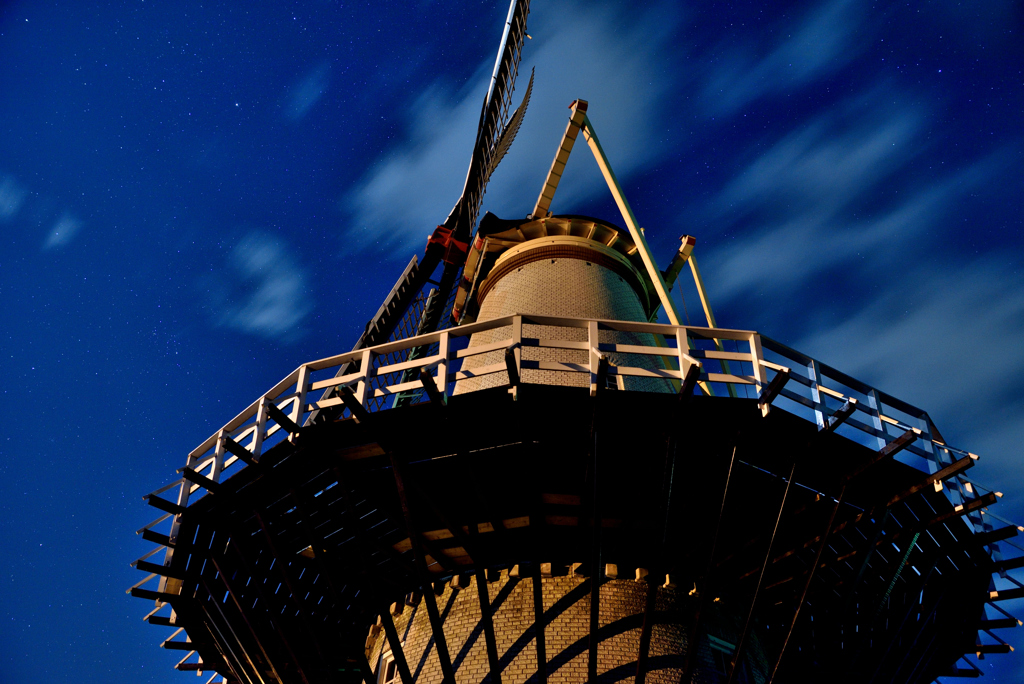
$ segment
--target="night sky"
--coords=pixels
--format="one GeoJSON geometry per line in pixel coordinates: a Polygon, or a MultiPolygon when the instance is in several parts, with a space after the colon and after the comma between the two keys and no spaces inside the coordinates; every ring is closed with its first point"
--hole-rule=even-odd
{"type": "MultiPolygon", "coordinates": [[[[151,547],[133,532],[156,516],[140,497],[171,480],[190,450],[300,363],[348,350],[410,259],[460,194],[483,97],[508,7],[507,2],[109,2],[5,2],[0,10],[0,349],[0,682],[187,682],[195,677],[171,670],[181,654],[157,648],[169,632],[142,622],[148,603],[124,594],[143,575],[127,565],[151,547]]],[[[531,212],[576,97],[590,101],[590,117],[657,257],[665,266],[684,232],[693,235],[719,325],[759,331],[929,411],[950,444],[982,455],[971,477],[1006,494],[996,510],[1004,517],[1024,522],[1024,230],[1024,34],[1024,10],[1018,1],[699,3],[533,1],[522,71],[537,67],[533,99],[518,139],[492,179],[482,208],[511,219],[531,212]]],[[[551,209],[621,221],[587,148],[578,146],[551,209]]],[[[1019,652],[980,661],[992,682],[1024,681],[1024,628],[1000,632],[1019,652]]],[[[687,299],[693,324],[703,324],[694,299],[687,299]]]]}

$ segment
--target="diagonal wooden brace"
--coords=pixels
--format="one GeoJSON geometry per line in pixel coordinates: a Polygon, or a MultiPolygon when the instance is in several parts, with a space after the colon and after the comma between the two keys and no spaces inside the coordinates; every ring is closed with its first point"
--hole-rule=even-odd
{"type": "Polygon", "coordinates": [[[432,404],[439,406],[443,406],[446,404],[444,395],[439,390],[431,373],[425,368],[421,368],[419,372],[419,379],[423,386],[424,390],[432,404]]]}
{"type": "Polygon", "coordinates": [[[825,423],[825,425],[818,429],[822,432],[833,432],[853,414],[857,407],[857,400],[853,398],[849,398],[825,423]]]}
{"type": "Polygon", "coordinates": [[[181,471],[182,476],[187,480],[204,488],[213,495],[221,488],[219,483],[211,479],[189,467],[183,467],[181,471]]]}
{"type": "Polygon", "coordinates": [[[232,438],[225,435],[220,439],[223,445],[225,450],[233,454],[249,466],[256,465],[258,462],[254,457],[252,452],[242,446],[232,438]]]}
{"type": "Polygon", "coordinates": [[[296,434],[300,432],[301,428],[296,423],[271,401],[267,401],[264,406],[267,412],[268,416],[289,433],[296,434]]]}
{"type": "Polygon", "coordinates": [[[687,370],[679,391],[679,395],[684,396],[692,396],[696,385],[699,381],[700,375],[703,367],[701,363],[692,363],[687,370]]]}
{"type": "Polygon", "coordinates": [[[585,100],[576,100],[569,107],[572,112],[571,117],[560,145],[547,176],[543,187],[531,216],[535,219],[546,217],[561,177],[576,140],[580,132],[588,105],[585,100]]]}
{"type": "Polygon", "coordinates": [[[366,419],[369,415],[368,411],[363,407],[357,399],[351,387],[347,386],[340,386],[337,391],[338,394],[346,408],[350,411],[354,420],[359,423],[366,419]]]}
{"type": "Polygon", "coordinates": [[[777,371],[775,376],[761,394],[758,401],[758,408],[761,409],[763,416],[765,414],[764,410],[766,406],[770,405],[782,390],[790,378],[790,373],[789,369],[784,368],[777,371]]]}

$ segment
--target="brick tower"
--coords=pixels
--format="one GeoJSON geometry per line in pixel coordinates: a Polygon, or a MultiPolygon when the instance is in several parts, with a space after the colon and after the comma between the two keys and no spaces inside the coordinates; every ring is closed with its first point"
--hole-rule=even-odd
{"type": "Polygon", "coordinates": [[[981,672],[968,657],[1010,651],[996,630],[1019,624],[999,603],[1024,594],[1009,573],[1024,565],[1002,542],[1019,531],[987,512],[1000,496],[967,477],[978,456],[947,444],[926,412],[754,331],[717,328],[687,236],[664,271],[659,268],[595,134],[585,102],[577,100],[534,209],[525,219],[476,218],[487,180],[516,134],[530,99],[532,75],[522,105],[511,111],[511,96],[526,28],[528,2],[512,0],[462,196],[429,240],[423,258],[413,257],[352,351],[301,365],[193,450],[174,481],[144,497],[163,514],[138,533],[157,546],[134,564],[149,575],[129,591],[154,603],[148,622],[175,629],[161,646],[185,653],[176,668],[210,674],[208,684],[375,683],[429,684],[631,682],[926,682],[981,672]],[[622,228],[605,219],[551,213],[550,206],[574,143],[583,136],[621,212],[622,228]],[[668,293],[688,266],[709,325],[682,325],[668,293]]]}

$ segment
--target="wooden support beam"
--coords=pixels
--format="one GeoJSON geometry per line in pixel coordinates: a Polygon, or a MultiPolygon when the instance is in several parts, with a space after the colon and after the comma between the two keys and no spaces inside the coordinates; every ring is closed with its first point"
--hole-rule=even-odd
{"type": "Polygon", "coordinates": [[[258,461],[254,458],[254,454],[230,437],[226,435],[220,438],[225,450],[233,454],[249,466],[257,465],[258,461]]]}
{"type": "Polygon", "coordinates": [[[1011,648],[1009,644],[976,644],[975,649],[975,653],[982,654],[1003,654],[1011,652],[1011,648]]]}
{"type": "Polygon", "coordinates": [[[933,485],[937,482],[943,481],[973,466],[975,462],[971,457],[967,456],[934,473],[929,475],[916,485],[909,488],[890,498],[884,505],[891,506],[900,501],[933,485]]]}
{"type": "Polygon", "coordinates": [[[595,395],[592,400],[592,413],[590,429],[590,460],[589,469],[590,521],[591,543],[589,564],[591,587],[588,644],[588,682],[593,684],[597,683],[598,652],[599,640],[598,634],[599,624],[601,576],[603,567],[602,556],[602,522],[600,494],[598,435],[599,434],[600,408],[607,382],[609,362],[605,355],[601,355],[599,359],[595,395]]]}
{"type": "Polygon", "coordinates": [[[420,368],[418,376],[423,388],[431,403],[437,406],[446,406],[445,397],[439,390],[430,372],[424,368],[420,368]]]}
{"type": "Polygon", "coordinates": [[[393,658],[398,670],[403,684],[414,684],[411,672],[409,668],[407,660],[390,611],[384,610],[380,615],[382,625],[384,629],[393,658]]]}
{"type": "MultiPolygon", "coordinates": [[[[275,606],[274,611],[266,610],[266,618],[277,635],[304,684],[310,684],[291,644],[275,615],[280,615],[281,607],[273,602],[264,590],[263,583],[257,581],[252,583],[259,599],[266,607],[275,606]]],[[[238,562],[240,568],[248,577],[255,577],[244,555],[232,538],[228,543],[225,549],[225,555],[229,549],[233,551],[238,562]]],[[[228,578],[224,578],[225,587],[229,584],[228,578]]]]}
{"type": "Polygon", "coordinates": [[[148,494],[142,498],[150,505],[158,509],[174,515],[182,513],[186,508],[175,503],[152,494],[148,494]]]}
{"type": "Polygon", "coordinates": [[[142,538],[147,541],[167,547],[172,548],[176,545],[171,542],[168,536],[155,532],[150,529],[144,529],[141,534],[142,538]]]}
{"type": "Polygon", "coordinates": [[[135,567],[139,570],[146,572],[153,573],[165,577],[169,577],[182,580],[186,577],[184,571],[174,569],[163,565],[140,560],[135,562],[135,567]]]}
{"type": "Polygon", "coordinates": [[[191,468],[186,466],[180,470],[183,477],[187,480],[204,488],[212,494],[216,494],[220,487],[219,483],[205,476],[191,468]]]}
{"type": "Polygon", "coordinates": [[[494,684],[501,684],[501,670],[492,616],[492,611],[490,603],[488,585],[485,575],[485,570],[478,565],[475,571],[475,577],[481,614],[481,621],[484,627],[485,641],[489,667],[489,683],[494,684]]]}
{"type": "Polygon", "coordinates": [[[995,619],[984,619],[979,622],[978,629],[983,630],[995,629],[1014,628],[1018,626],[1018,620],[1011,618],[999,618],[995,619]]]}
{"type": "Polygon", "coordinates": [[[767,684],[771,684],[774,680],[786,651],[789,641],[798,622],[802,607],[806,601],[809,590],[821,561],[822,554],[826,546],[838,511],[845,495],[846,484],[844,484],[834,505],[827,524],[821,536],[821,540],[812,565],[810,569],[801,594],[782,645],[767,680],[767,684]]]}
{"type": "Polygon", "coordinates": [[[835,413],[826,420],[824,425],[819,430],[825,432],[833,432],[853,414],[857,407],[857,400],[853,398],[849,398],[835,413]]]}
{"type": "Polygon", "coordinates": [[[1024,588],[1014,588],[1012,589],[1008,589],[989,592],[988,601],[1000,601],[1024,598],[1024,588]]]}
{"type": "Polygon", "coordinates": [[[260,671],[256,666],[246,649],[241,647],[242,643],[223,610],[221,601],[215,598],[206,578],[200,574],[200,584],[210,601],[199,600],[197,603],[207,622],[218,634],[219,643],[224,644],[228,653],[231,657],[228,661],[229,667],[233,661],[236,666],[231,668],[236,676],[241,673],[249,684],[262,684],[264,681],[260,671]],[[213,606],[224,626],[230,634],[230,638],[227,638],[211,612],[207,609],[207,605],[213,606]],[[238,644],[241,648],[241,654],[245,659],[245,663],[232,649],[231,644],[238,644]],[[249,676],[250,672],[255,676],[255,680],[249,676]],[[248,663],[248,669],[244,666],[248,663]]]}
{"type": "MultiPolygon", "coordinates": [[[[990,545],[1016,536],[1018,533],[1018,527],[1011,525],[994,530],[974,534],[971,540],[972,543],[978,546],[990,545]]],[[[1006,570],[1021,567],[1024,562],[1024,556],[1016,559],[1009,559],[1001,561],[997,563],[997,569],[1004,569],[1006,570]]]]}
{"type": "Polygon", "coordinates": [[[515,355],[515,350],[514,345],[504,350],[504,359],[509,379],[509,385],[514,388],[518,387],[521,381],[518,371],[515,355]]]}
{"type": "MultiPolygon", "coordinates": [[[[304,541],[308,541],[314,549],[313,558],[319,571],[325,578],[328,590],[335,601],[340,601],[341,597],[339,587],[340,583],[335,575],[335,567],[339,567],[340,563],[326,563],[322,555],[327,555],[328,559],[333,560],[334,555],[314,526],[310,522],[309,510],[298,490],[292,487],[289,492],[300,515],[300,525],[305,537],[304,541]]],[[[367,589],[373,593],[372,586],[367,589]]]]}
{"type": "Polygon", "coordinates": [[[959,505],[951,511],[948,511],[932,518],[922,525],[920,529],[925,529],[944,522],[951,519],[965,515],[977,509],[995,504],[997,500],[994,491],[983,496],[969,501],[965,504],[959,505]]]}
{"type": "MultiPolygon", "coordinates": [[[[340,467],[336,466],[331,469],[337,480],[344,505],[342,516],[344,526],[352,531],[363,568],[368,568],[373,566],[370,559],[375,550],[391,558],[397,564],[404,565],[402,557],[392,546],[382,543],[368,534],[364,524],[357,511],[346,476],[340,467]]],[[[379,568],[373,575],[376,580],[385,579],[393,585],[398,585],[392,577],[379,568]]],[[[415,574],[415,567],[410,567],[411,571],[415,574]]]]}
{"type": "Polygon", "coordinates": [[[982,672],[978,670],[959,668],[954,667],[953,669],[944,672],[938,676],[943,678],[947,677],[958,678],[978,678],[982,676],[982,672]]]}
{"type": "Polygon", "coordinates": [[[609,368],[609,360],[607,356],[602,353],[599,357],[598,366],[596,376],[597,391],[600,392],[606,388],[609,368]]]}
{"type": "Polygon", "coordinates": [[[547,665],[545,631],[545,624],[543,592],[541,572],[539,563],[533,563],[533,570],[531,578],[532,590],[537,672],[538,684],[547,684],[547,665]]]}
{"type": "Polygon", "coordinates": [[[877,463],[892,457],[912,444],[917,438],[921,434],[919,430],[913,428],[908,430],[893,441],[887,444],[876,452],[869,460],[853,470],[846,478],[850,480],[857,478],[877,463]]]}
{"type": "Polygon", "coordinates": [[[180,623],[174,621],[169,617],[165,616],[151,615],[147,617],[147,621],[149,624],[161,626],[174,626],[181,627],[180,623]]]}
{"type": "Polygon", "coordinates": [[[190,651],[195,651],[196,645],[191,642],[184,642],[178,641],[166,640],[160,644],[160,647],[167,650],[190,651]]]}
{"type": "Polygon", "coordinates": [[[696,385],[698,384],[703,365],[699,363],[691,363],[680,386],[679,394],[682,396],[692,396],[696,385]]]}
{"type": "Polygon", "coordinates": [[[760,575],[751,602],[750,608],[731,663],[727,680],[727,684],[732,684],[740,667],[756,610],[757,602],[764,578],[772,558],[772,550],[776,537],[795,472],[796,461],[794,460],[788,477],[771,537],[764,558],[760,575]]]}
{"type": "MultiPolygon", "coordinates": [[[[659,299],[671,323],[676,326],[683,325],[663,279],[661,270],[656,265],[644,235],[628,203],[595,132],[592,124],[584,112],[582,130],[585,139],[589,145],[623,218],[625,224],[641,257],[659,299]]],[[[692,255],[690,261],[692,267],[694,261],[692,255]]]]}
{"type": "Polygon", "coordinates": [[[788,382],[790,378],[790,370],[786,368],[778,370],[774,377],[762,391],[758,400],[758,408],[762,410],[762,415],[764,408],[772,403],[788,382]]]}
{"type": "Polygon", "coordinates": [[[348,408],[352,416],[356,423],[362,422],[369,416],[369,412],[364,408],[355,395],[350,386],[341,386],[337,388],[337,393],[342,400],[346,408],[348,408]]]}
{"type": "MultiPolygon", "coordinates": [[[[646,680],[651,635],[653,630],[654,616],[659,582],[655,578],[661,578],[669,568],[666,561],[668,542],[675,469],[679,447],[679,440],[673,436],[669,441],[665,454],[661,480],[662,490],[659,500],[658,510],[660,521],[660,533],[653,571],[653,578],[649,578],[635,674],[635,684],[644,684],[646,680]]],[[[690,392],[680,393],[679,405],[687,404],[700,370],[694,363],[689,370],[684,386],[690,381],[690,392]]],[[[685,428],[677,430],[677,434],[685,434],[685,428]]],[[[685,413],[681,418],[685,421],[685,413]]]]}
{"type": "MultiPolygon", "coordinates": [[[[326,563],[319,552],[315,552],[313,557],[321,574],[326,578],[328,589],[335,601],[340,601],[340,593],[337,587],[338,581],[334,575],[334,568],[338,565],[333,553],[313,525],[309,523],[309,511],[305,499],[297,489],[293,488],[289,490],[302,518],[302,525],[309,540],[314,544],[316,549],[322,549],[333,562],[326,563]]],[[[332,470],[337,479],[345,506],[344,513],[346,526],[353,534],[363,567],[370,567],[370,551],[360,519],[355,510],[342,470],[336,466],[332,470]]],[[[369,603],[380,603],[376,577],[368,577],[362,590],[370,596],[369,603]]],[[[389,624],[394,633],[394,624],[386,607],[381,612],[383,625],[387,634],[389,624]]],[[[371,671],[368,680],[364,670],[364,680],[369,684],[373,682],[372,670],[367,662],[364,669],[361,663],[359,668],[371,671]]],[[[404,652],[394,656],[401,676],[404,652]]],[[[411,679],[406,662],[403,683],[411,679]]],[[[357,657],[366,660],[361,645],[358,649],[357,657]]],[[[393,640],[389,635],[389,643],[400,644],[396,633],[393,640]]]]}
{"type": "Polygon", "coordinates": [[[174,594],[143,589],[138,587],[130,589],[130,595],[134,597],[141,598],[168,603],[172,603],[179,601],[182,597],[178,594],[174,594]]]}
{"type": "MultiPolygon", "coordinates": [[[[942,588],[932,600],[926,610],[923,603],[911,602],[895,630],[892,630],[886,649],[878,661],[872,676],[867,684],[874,682],[882,671],[894,647],[900,642],[898,652],[904,660],[911,654],[922,634],[926,632],[932,618],[945,595],[946,588],[942,588]],[[901,638],[906,628],[912,629],[917,625],[914,636],[909,646],[905,645],[901,638]]],[[[914,592],[923,596],[928,590],[928,585],[935,573],[935,564],[930,564],[927,572],[921,576],[918,589],[914,592]]],[[[867,640],[874,633],[873,624],[869,624],[866,629],[858,635],[862,640],[867,640]]],[[[894,672],[889,674],[892,681],[906,681],[895,676],[898,673],[894,672]]]]}
{"type": "Polygon", "coordinates": [[[421,538],[415,524],[406,489],[402,465],[394,452],[389,450],[388,454],[391,464],[393,477],[400,503],[407,533],[411,543],[415,564],[415,569],[426,605],[432,633],[445,684],[455,684],[455,678],[447,643],[431,583],[427,570],[421,538]]]}
{"type": "MultiPolygon", "coordinates": [[[[464,549],[474,565],[484,567],[483,560],[476,542],[458,525],[451,521],[441,508],[437,504],[429,493],[414,480],[408,480],[406,484],[410,492],[415,495],[419,502],[426,505],[460,546],[464,549]]],[[[440,554],[439,547],[433,547],[428,549],[436,561],[443,564],[444,554],[440,554]]],[[[449,571],[458,570],[454,565],[445,569],[449,571]]],[[[420,535],[420,541],[426,545],[427,541],[420,535]]],[[[470,534],[474,533],[474,526],[470,525],[470,534]]]]}
{"type": "Polygon", "coordinates": [[[360,673],[362,680],[366,684],[374,684],[375,680],[373,670],[366,656],[364,648],[359,648],[355,658],[356,666],[360,673]]]}
{"type": "MultiPolygon", "coordinates": [[[[862,545],[859,549],[840,557],[841,560],[847,560],[860,555],[859,566],[848,592],[852,592],[852,588],[857,586],[876,547],[896,542],[910,535],[919,533],[953,518],[965,515],[979,508],[993,504],[997,500],[993,492],[955,509],[938,515],[912,526],[907,527],[891,536],[882,537],[882,530],[886,518],[881,519],[875,527],[875,533],[870,542],[862,545]]],[[[892,505],[863,511],[853,518],[837,525],[832,530],[833,534],[846,527],[876,514],[881,508],[887,517],[892,505]]],[[[773,563],[793,554],[792,550],[774,558],[773,563]]],[[[906,491],[919,491],[923,487],[919,485],[906,491]]],[[[937,472],[925,479],[934,478],[937,472]]],[[[970,461],[969,456],[963,460],[970,461]]]]}
{"type": "Polygon", "coordinates": [[[277,551],[276,545],[272,536],[261,515],[254,508],[253,515],[258,523],[270,554],[274,561],[273,565],[277,568],[287,592],[298,609],[298,617],[313,643],[322,664],[326,668],[332,667],[319,640],[316,636],[316,632],[308,620],[309,607],[306,598],[309,593],[301,593],[295,589],[296,580],[293,578],[289,563],[282,560],[277,551]]]}
{"type": "MultiPolygon", "coordinates": [[[[711,601],[710,579],[714,568],[714,561],[724,515],[724,509],[731,480],[731,476],[736,459],[737,448],[734,446],[726,477],[719,512],[704,574],[700,579],[701,584],[697,609],[687,634],[687,644],[698,644],[702,623],[702,619],[711,601]]],[[[692,684],[693,673],[697,663],[697,648],[688,648],[682,673],[679,684],[692,684]]]]}
{"type": "Polygon", "coordinates": [[[583,119],[588,107],[587,100],[575,100],[569,107],[572,113],[561,143],[550,168],[544,184],[533,211],[530,217],[537,219],[545,218],[548,214],[551,202],[554,196],[577,137],[583,124],[583,119]]]}
{"type": "MultiPolygon", "coordinates": [[[[310,684],[287,635],[274,615],[280,615],[283,609],[282,605],[272,600],[263,589],[263,582],[253,582],[252,584],[260,601],[268,608],[273,605],[273,610],[266,609],[266,620],[280,640],[300,677],[305,684],[310,684]]],[[[245,555],[233,540],[228,542],[224,550],[225,555],[229,548],[238,560],[240,569],[252,578],[257,576],[250,567],[245,555]]],[[[225,588],[229,583],[228,579],[224,578],[225,588]]]]}
{"type": "Polygon", "coordinates": [[[209,560],[217,572],[217,578],[219,578],[227,591],[228,595],[257,645],[264,659],[271,671],[274,677],[279,683],[283,684],[284,680],[280,676],[278,668],[274,664],[269,655],[264,647],[265,640],[260,637],[249,619],[248,613],[243,607],[239,600],[234,588],[217,559],[215,555],[211,555],[209,560]]]}
{"type": "Polygon", "coordinates": [[[265,410],[270,418],[287,432],[293,434],[297,434],[301,432],[301,428],[287,415],[271,401],[267,401],[264,405],[265,410]]]}

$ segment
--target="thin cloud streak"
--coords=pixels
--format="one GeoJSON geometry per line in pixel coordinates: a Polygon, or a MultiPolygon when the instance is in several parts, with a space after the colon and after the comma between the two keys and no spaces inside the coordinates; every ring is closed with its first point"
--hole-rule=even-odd
{"type": "Polygon", "coordinates": [[[285,108],[285,116],[293,122],[297,122],[304,118],[327,91],[330,79],[330,64],[324,61],[314,68],[300,81],[291,88],[287,96],[287,102],[285,108]]]}
{"type": "Polygon", "coordinates": [[[727,184],[708,208],[709,221],[726,228],[744,222],[749,224],[737,239],[719,247],[709,259],[717,276],[714,295],[727,301],[758,291],[789,294],[821,273],[859,259],[864,270],[879,271],[891,267],[900,254],[918,250],[926,232],[940,229],[948,212],[956,203],[997,175],[1007,165],[1008,153],[999,151],[925,184],[904,180],[921,174],[911,172],[926,144],[921,139],[925,112],[916,104],[886,113],[878,105],[893,98],[884,87],[794,129],[727,184]],[[851,118],[857,123],[851,128],[844,123],[851,118]],[[875,112],[873,118],[863,112],[875,112]]]}
{"type": "Polygon", "coordinates": [[[854,36],[861,24],[862,17],[855,11],[857,4],[851,0],[832,0],[807,16],[788,38],[760,60],[753,59],[731,46],[726,49],[725,65],[717,69],[704,88],[704,98],[707,110],[714,115],[731,115],[764,96],[800,87],[837,70],[852,61],[859,53],[854,36]]]}
{"type": "Polygon", "coordinates": [[[313,309],[307,274],[285,244],[274,237],[261,231],[252,231],[245,235],[231,251],[224,267],[204,282],[216,321],[220,325],[260,337],[290,341],[302,335],[301,323],[313,309]]]}
{"type": "Polygon", "coordinates": [[[0,177],[0,221],[6,221],[12,219],[18,212],[23,204],[28,193],[27,189],[20,184],[14,176],[7,174],[2,174],[0,177]]]}
{"type": "Polygon", "coordinates": [[[793,203],[798,208],[831,214],[842,210],[868,190],[880,183],[909,161],[916,151],[913,138],[919,132],[921,116],[914,108],[906,108],[886,116],[863,120],[853,130],[843,130],[842,123],[827,115],[799,126],[753,163],[724,189],[714,205],[720,214],[759,213],[769,204],[793,203]]]}
{"type": "Polygon", "coordinates": [[[43,249],[49,249],[57,247],[62,247],[70,243],[78,233],[84,224],[70,213],[66,211],[64,211],[53,226],[43,246],[43,249]]]}

